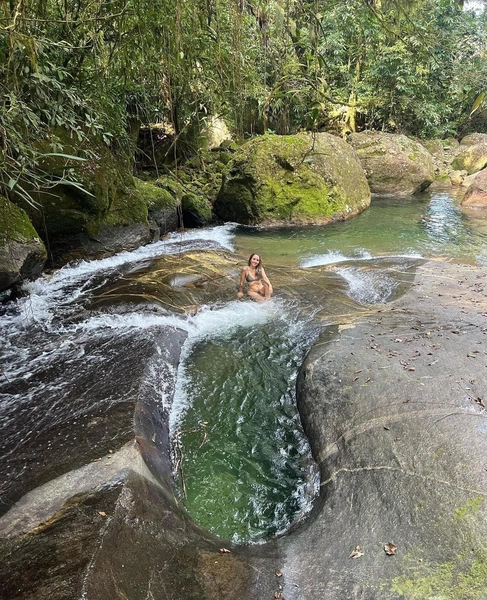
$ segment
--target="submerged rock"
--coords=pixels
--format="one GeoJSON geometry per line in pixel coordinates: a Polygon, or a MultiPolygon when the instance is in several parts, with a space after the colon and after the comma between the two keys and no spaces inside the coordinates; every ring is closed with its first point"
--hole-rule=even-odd
{"type": "Polygon", "coordinates": [[[435,169],[431,155],[422,144],[403,135],[378,132],[363,132],[349,135],[347,140],[357,152],[366,174],[372,194],[378,196],[405,196],[417,193],[426,189],[435,180],[435,169]]]}
{"type": "Polygon", "coordinates": [[[300,224],[323,223],[351,217],[366,209],[370,204],[370,192],[363,171],[354,151],[340,138],[324,133],[313,135],[303,134],[287,136],[267,135],[251,139],[237,152],[214,205],[215,215],[224,220],[247,224],[300,224]]]}

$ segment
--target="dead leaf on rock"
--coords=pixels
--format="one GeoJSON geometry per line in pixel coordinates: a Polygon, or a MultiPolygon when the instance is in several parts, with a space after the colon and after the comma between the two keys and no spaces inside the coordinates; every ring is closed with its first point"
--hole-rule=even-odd
{"type": "Polygon", "coordinates": [[[103,511],[98,511],[98,514],[104,517],[105,515],[106,517],[106,513],[103,511]]]}
{"type": "Polygon", "coordinates": [[[281,571],[279,570],[278,569],[275,573],[276,576],[278,577],[282,577],[283,575],[281,571]]]}
{"type": "Polygon", "coordinates": [[[220,548],[219,553],[222,554],[226,554],[231,553],[231,551],[225,548],[220,548]]]}
{"type": "Polygon", "coordinates": [[[395,555],[397,550],[395,545],[391,542],[386,544],[385,543],[384,550],[387,555],[395,555]]]}
{"type": "Polygon", "coordinates": [[[363,552],[360,546],[356,546],[354,550],[349,556],[349,558],[357,558],[363,556],[363,552]]]}
{"type": "Polygon", "coordinates": [[[275,592],[274,595],[274,599],[277,600],[281,599],[282,597],[281,592],[275,592]]]}

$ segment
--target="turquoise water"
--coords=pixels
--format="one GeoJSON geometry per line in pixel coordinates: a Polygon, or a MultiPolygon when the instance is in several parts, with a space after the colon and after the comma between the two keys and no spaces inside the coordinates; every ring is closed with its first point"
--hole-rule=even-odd
{"type": "Polygon", "coordinates": [[[244,324],[220,337],[218,333],[194,345],[185,360],[182,392],[189,407],[180,426],[185,433],[180,435],[183,475],[186,497],[184,501],[190,513],[197,522],[223,537],[238,542],[257,542],[284,531],[309,510],[318,488],[317,476],[295,406],[295,382],[298,369],[318,333],[318,326],[300,304],[300,297],[283,298],[282,287],[309,287],[306,299],[321,309],[324,295],[308,284],[312,275],[326,278],[331,272],[315,269],[326,264],[347,283],[349,295],[358,303],[374,304],[387,301],[397,288],[414,256],[487,265],[487,223],[480,213],[464,214],[460,208],[458,199],[448,193],[438,192],[402,199],[374,200],[370,209],[353,219],[320,227],[263,229],[244,227],[235,228],[235,253],[244,261],[253,251],[261,254],[271,281],[278,282],[276,308],[263,325],[244,324]]]}
{"type": "Polygon", "coordinates": [[[465,262],[475,262],[487,265],[487,221],[480,212],[463,213],[459,205],[459,199],[446,192],[439,192],[400,199],[375,199],[368,210],[349,221],[333,223],[324,227],[280,228],[273,230],[260,230],[253,228],[241,228],[237,234],[236,243],[237,249],[245,255],[258,251],[265,259],[266,264],[297,266],[310,266],[332,262],[339,257],[353,258],[398,255],[419,255],[429,258],[448,258],[465,262]]]}

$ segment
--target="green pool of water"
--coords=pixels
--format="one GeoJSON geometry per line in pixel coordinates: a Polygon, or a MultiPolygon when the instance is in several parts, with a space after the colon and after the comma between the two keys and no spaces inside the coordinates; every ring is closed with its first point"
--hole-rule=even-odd
{"type": "MultiPolygon", "coordinates": [[[[182,472],[179,483],[187,495],[184,501],[191,515],[198,523],[223,537],[239,542],[258,542],[287,529],[289,525],[308,509],[317,490],[316,474],[295,406],[295,382],[298,369],[317,334],[317,329],[304,314],[297,299],[294,305],[282,298],[281,314],[258,326],[239,327],[229,335],[207,339],[196,344],[185,360],[182,392],[189,407],[179,428],[187,433],[179,434],[182,472]]],[[[378,291],[390,280],[393,269],[381,274],[381,262],[373,263],[373,258],[389,256],[420,256],[487,264],[487,224],[480,214],[463,214],[457,197],[440,192],[396,200],[374,200],[370,209],[352,220],[319,227],[265,229],[238,227],[235,236],[236,253],[243,262],[253,251],[262,255],[270,280],[290,270],[288,286],[296,285],[296,268],[306,268],[354,259],[372,259],[347,266],[347,274],[355,285],[363,280],[367,288],[375,285],[378,291]]],[[[323,304],[323,297],[311,291],[306,297],[318,307],[323,304]]]]}
{"type": "Polygon", "coordinates": [[[316,328],[293,322],[277,316],[259,327],[239,328],[223,338],[201,341],[194,346],[186,364],[184,392],[190,405],[178,436],[182,443],[182,473],[178,479],[188,495],[184,503],[197,522],[225,538],[238,542],[256,542],[287,529],[293,520],[306,511],[316,491],[317,477],[295,405],[295,383],[297,370],[312,338],[317,334],[316,328]]]}

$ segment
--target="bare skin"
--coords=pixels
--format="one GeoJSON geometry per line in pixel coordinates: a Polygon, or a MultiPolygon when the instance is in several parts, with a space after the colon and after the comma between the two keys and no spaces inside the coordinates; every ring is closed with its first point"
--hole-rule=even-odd
{"type": "Polygon", "coordinates": [[[246,282],[247,284],[247,295],[252,299],[258,302],[269,300],[273,292],[272,286],[261,263],[260,255],[253,253],[249,259],[248,266],[244,267],[241,272],[238,296],[241,299],[244,295],[244,288],[246,282]]]}

